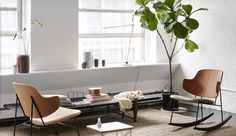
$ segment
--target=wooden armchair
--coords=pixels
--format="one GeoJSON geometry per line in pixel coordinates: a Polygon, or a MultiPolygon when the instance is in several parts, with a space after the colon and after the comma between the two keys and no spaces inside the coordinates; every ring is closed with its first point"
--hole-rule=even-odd
{"type": "MultiPolygon", "coordinates": [[[[223,114],[222,98],[221,89],[221,84],[223,76],[223,72],[221,70],[207,69],[203,69],[205,70],[200,70],[193,79],[184,79],[183,84],[183,89],[190,93],[191,94],[196,96],[193,98],[177,95],[171,95],[170,97],[175,100],[189,102],[190,103],[197,103],[197,106],[196,121],[192,122],[184,123],[173,123],[172,121],[174,109],[172,111],[169,125],[179,126],[184,127],[195,126],[195,129],[199,130],[208,131],[214,130],[221,127],[222,126],[228,121],[229,121],[232,116],[227,117],[224,121],[223,114]],[[205,128],[199,127],[197,125],[211,117],[214,113],[211,113],[210,115],[203,117],[203,104],[205,104],[215,106],[220,106],[221,112],[221,123],[215,125],[210,127],[205,128]],[[201,110],[202,118],[198,120],[199,106],[200,104],[201,106],[201,110]],[[220,103],[216,105],[217,97],[220,103]]],[[[173,106],[174,104],[175,101],[173,101],[173,106]]]]}
{"type": "MultiPolygon", "coordinates": [[[[18,101],[23,111],[24,115],[30,119],[29,123],[31,124],[30,135],[32,135],[32,125],[48,127],[67,120],[74,118],[75,124],[76,129],[79,136],[79,130],[76,123],[76,118],[81,112],[80,110],[68,109],[69,108],[60,107],[59,103],[59,98],[58,96],[50,97],[44,98],[46,97],[41,96],[37,90],[32,86],[20,83],[17,83],[13,82],[13,86],[15,90],[16,94],[16,102],[15,117],[14,136],[15,136],[16,128],[17,107],[18,101]]],[[[54,127],[53,127],[55,131],[56,131],[54,127]]],[[[56,134],[58,134],[57,131],[56,134]]]]}

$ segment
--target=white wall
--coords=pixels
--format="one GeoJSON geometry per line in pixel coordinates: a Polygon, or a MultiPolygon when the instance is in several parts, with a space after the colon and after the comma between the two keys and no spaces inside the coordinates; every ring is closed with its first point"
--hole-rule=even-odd
{"type": "Polygon", "coordinates": [[[77,68],[78,59],[77,54],[78,56],[78,0],[31,0],[31,19],[37,19],[45,25],[41,28],[36,28],[32,31],[31,50],[32,70],[47,70],[68,69],[72,69],[77,68]]]}
{"type": "MultiPolygon", "coordinates": [[[[103,87],[104,92],[117,92],[129,90],[134,90],[134,86],[137,75],[139,70],[139,75],[136,89],[139,89],[144,91],[152,91],[159,90],[163,89],[168,82],[168,64],[157,64],[153,65],[149,65],[133,66],[126,67],[100,68],[96,68],[81,70],[65,70],[46,72],[38,72],[26,74],[6,75],[0,75],[0,105],[7,103],[14,102],[15,98],[14,95],[14,91],[12,87],[12,82],[20,82],[30,84],[34,86],[40,90],[44,94],[65,94],[69,91],[87,92],[89,87],[99,86],[103,87]]],[[[178,65],[176,62],[174,65],[173,72],[177,69],[178,65]]]]}
{"type": "Polygon", "coordinates": [[[236,12],[235,8],[236,2],[235,0],[224,0],[226,1],[218,0],[193,0],[188,0],[188,3],[192,3],[196,7],[205,7],[209,9],[209,11],[196,13],[195,16],[199,21],[200,25],[199,29],[190,37],[194,40],[199,44],[200,48],[197,52],[193,53],[188,53],[184,50],[180,53],[178,57],[178,61],[181,65],[176,73],[175,80],[175,86],[176,90],[181,90],[182,80],[185,78],[191,78],[195,75],[198,70],[205,68],[209,68],[220,69],[224,71],[224,76],[222,85],[222,89],[227,89],[223,91],[223,96],[225,109],[228,111],[236,112],[235,106],[236,104],[236,61],[233,59],[236,58],[236,25],[235,20],[236,16],[236,12]],[[226,90],[233,90],[229,91],[226,90]]]}

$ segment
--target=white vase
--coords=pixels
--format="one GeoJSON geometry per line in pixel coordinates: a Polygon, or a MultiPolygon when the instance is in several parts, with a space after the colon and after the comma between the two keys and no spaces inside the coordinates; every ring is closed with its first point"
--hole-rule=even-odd
{"type": "Polygon", "coordinates": [[[83,56],[84,54],[84,62],[86,62],[86,68],[90,68],[93,67],[93,56],[91,52],[84,52],[83,56]]]}

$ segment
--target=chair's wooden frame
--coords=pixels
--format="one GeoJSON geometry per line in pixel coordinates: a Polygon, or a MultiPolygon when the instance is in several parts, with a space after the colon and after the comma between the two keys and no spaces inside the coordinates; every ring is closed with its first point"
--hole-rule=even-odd
{"type": "MultiPolygon", "coordinates": [[[[210,131],[215,130],[221,127],[232,118],[232,115],[231,115],[225,119],[224,119],[223,115],[222,96],[221,88],[220,88],[223,76],[223,72],[219,70],[207,69],[203,70],[200,70],[197,74],[194,79],[190,80],[185,79],[183,83],[183,88],[188,92],[195,95],[195,99],[196,97],[200,97],[202,99],[204,98],[202,97],[212,98],[214,99],[214,103],[207,103],[203,101],[199,100],[194,102],[197,103],[196,120],[192,122],[184,123],[174,123],[172,122],[174,110],[174,106],[172,109],[170,120],[169,124],[175,126],[186,127],[195,126],[194,129],[199,130],[206,131],[210,131]],[[221,110],[220,109],[221,115],[221,122],[217,124],[210,127],[198,127],[199,124],[211,117],[214,113],[212,113],[204,117],[203,116],[203,104],[205,104],[213,106],[219,106],[221,110]],[[201,84],[194,83],[196,79],[197,80],[207,80],[203,79],[208,75],[204,75],[204,74],[208,74],[209,73],[213,74],[213,77],[219,78],[215,80],[216,84],[215,88],[211,89],[210,90],[210,91],[213,90],[213,92],[206,92],[207,88],[209,89],[209,86],[205,88],[204,87],[198,87],[205,84],[204,81],[199,81],[203,83],[201,84]],[[199,107],[201,107],[201,119],[198,119],[199,113],[199,107]],[[220,104],[217,105],[216,102],[219,95],[220,104]],[[201,90],[199,90],[199,88],[203,89],[201,90]],[[189,83],[191,84],[189,85],[188,83],[189,83]],[[194,81],[191,83],[190,82],[194,81]],[[215,89],[215,93],[214,91],[215,89]]],[[[175,101],[175,98],[172,105],[174,105],[175,101]]],[[[206,79],[209,80],[209,78],[206,79]]],[[[213,85],[214,87],[214,82],[213,85]]]]}

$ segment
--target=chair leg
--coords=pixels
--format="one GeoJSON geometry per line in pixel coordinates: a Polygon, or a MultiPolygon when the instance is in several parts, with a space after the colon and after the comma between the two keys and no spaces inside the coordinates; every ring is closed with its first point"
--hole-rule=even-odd
{"type": "Polygon", "coordinates": [[[201,104],[201,117],[203,120],[203,104],[201,104]]]}
{"type": "Polygon", "coordinates": [[[16,124],[17,112],[17,107],[18,99],[16,97],[16,103],[15,112],[14,125],[14,136],[15,136],[16,130],[16,124]]]}
{"type": "Polygon", "coordinates": [[[31,122],[30,131],[30,136],[32,136],[32,131],[33,117],[33,99],[32,102],[31,107],[31,111],[30,124],[31,122]]]}
{"type": "Polygon", "coordinates": [[[172,109],[171,116],[169,124],[173,123],[172,122],[173,114],[174,110],[175,100],[173,100],[172,105],[172,109]]]}
{"type": "Polygon", "coordinates": [[[232,115],[231,115],[224,120],[223,113],[222,101],[222,97],[221,90],[219,91],[220,95],[220,102],[221,114],[221,118],[222,122],[213,126],[209,127],[201,128],[195,126],[195,128],[193,129],[204,131],[212,131],[217,129],[221,127],[229,121],[232,117],[232,115]]]}
{"type": "MultiPolygon", "coordinates": [[[[199,103],[198,103],[196,116],[196,121],[197,123],[198,119],[199,107],[199,103]]],[[[196,123],[195,125],[195,129],[198,124],[196,123]]]]}
{"type": "Polygon", "coordinates": [[[221,117],[222,123],[224,121],[223,118],[223,113],[222,100],[222,94],[220,89],[220,101],[221,113],[221,117]]]}
{"type": "Polygon", "coordinates": [[[75,125],[77,132],[78,136],[80,136],[79,130],[77,122],[77,120],[78,119],[74,118],[75,125]]]}

